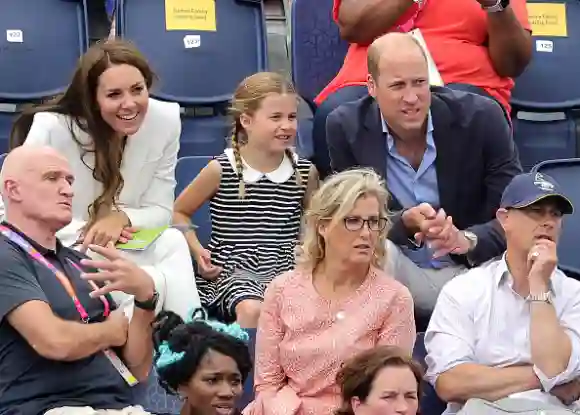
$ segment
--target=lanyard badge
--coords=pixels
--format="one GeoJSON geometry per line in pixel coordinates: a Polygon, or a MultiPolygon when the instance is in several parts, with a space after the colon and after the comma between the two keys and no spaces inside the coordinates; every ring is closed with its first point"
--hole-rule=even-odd
{"type": "MultiPolygon", "coordinates": [[[[50,270],[61,284],[71,299],[75,308],[79,314],[83,323],[88,324],[90,318],[86,310],[80,301],[70,281],[63,272],[58,269],[51,263],[36,249],[31,244],[18,234],[4,225],[0,225],[0,233],[26,251],[30,257],[50,270]]],[[[139,382],[116,353],[110,349],[105,349],[103,352],[113,366],[123,378],[130,387],[135,385],[139,382]]],[[[105,296],[101,296],[100,299],[103,303],[104,309],[104,317],[108,317],[110,313],[110,306],[109,302],[105,296]]],[[[83,272],[78,265],[69,259],[69,263],[80,272],[83,272]]],[[[98,289],[97,285],[92,281],[89,282],[93,289],[98,289]]]]}

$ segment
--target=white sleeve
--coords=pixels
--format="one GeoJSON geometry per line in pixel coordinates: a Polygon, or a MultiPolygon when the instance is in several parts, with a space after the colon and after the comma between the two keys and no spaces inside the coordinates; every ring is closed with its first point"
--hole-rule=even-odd
{"type": "Polygon", "coordinates": [[[450,291],[447,284],[440,293],[425,336],[426,357],[427,369],[426,380],[434,386],[439,375],[461,364],[475,362],[474,353],[475,337],[474,326],[471,315],[472,311],[467,303],[462,301],[450,291]]]}
{"type": "Polygon", "coordinates": [[[557,385],[569,382],[580,377],[580,290],[576,290],[576,294],[572,295],[562,313],[559,323],[571,340],[571,355],[566,369],[558,375],[552,378],[547,377],[538,367],[534,366],[534,370],[542,385],[544,391],[548,392],[557,385]]]}
{"type": "Polygon", "coordinates": [[[172,221],[173,208],[175,197],[174,193],[176,185],[175,172],[179,147],[179,143],[181,132],[181,122],[177,121],[171,139],[164,148],[163,153],[154,173],[153,178],[147,190],[141,200],[141,206],[137,208],[121,207],[121,209],[128,217],[133,227],[140,228],[151,228],[170,225],[172,221]]]}

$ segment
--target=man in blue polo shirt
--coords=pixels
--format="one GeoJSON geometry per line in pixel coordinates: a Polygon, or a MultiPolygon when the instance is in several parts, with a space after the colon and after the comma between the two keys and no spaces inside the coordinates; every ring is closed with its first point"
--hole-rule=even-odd
{"type": "Polygon", "coordinates": [[[96,261],[62,245],[54,234],[72,220],[72,176],[66,159],[50,148],[24,146],[16,149],[7,156],[0,177],[0,190],[6,209],[5,222],[0,224],[0,414],[21,415],[49,414],[54,415],[110,413],[144,415],[142,408],[132,406],[130,389],[136,382],[147,378],[152,359],[151,328],[157,295],[151,278],[140,268],[123,258],[114,248],[90,247],[104,258],[96,261]],[[130,323],[122,310],[118,310],[109,294],[114,289],[136,296],[135,307],[130,323]]]}

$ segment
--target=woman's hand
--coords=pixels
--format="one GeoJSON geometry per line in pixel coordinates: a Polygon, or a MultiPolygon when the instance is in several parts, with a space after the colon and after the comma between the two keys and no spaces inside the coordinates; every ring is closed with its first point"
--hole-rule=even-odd
{"type": "Polygon", "coordinates": [[[81,239],[82,241],[81,252],[86,252],[90,244],[106,247],[109,242],[115,244],[118,242],[124,243],[131,239],[135,230],[131,228],[129,219],[125,213],[120,211],[115,211],[110,213],[106,216],[98,220],[90,229],[86,230],[81,239]]]}
{"type": "Polygon", "coordinates": [[[211,259],[211,255],[210,251],[204,248],[202,248],[195,252],[194,253],[194,258],[198,266],[198,271],[201,277],[207,280],[211,281],[216,279],[222,271],[222,267],[216,266],[212,264],[211,259]]]}

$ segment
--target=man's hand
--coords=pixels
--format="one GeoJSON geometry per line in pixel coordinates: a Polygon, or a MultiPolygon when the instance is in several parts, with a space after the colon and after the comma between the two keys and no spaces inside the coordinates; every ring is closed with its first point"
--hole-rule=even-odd
{"type": "Polygon", "coordinates": [[[469,251],[471,244],[459,230],[454,226],[452,217],[447,215],[443,209],[436,210],[426,202],[405,211],[402,216],[403,223],[407,229],[414,231],[414,239],[419,243],[426,242],[433,252],[433,257],[438,258],[450,254],[464,254],[469,251]]]}
{"type": "Polygon", "coordinates": [[[406,229],[416,237],[422,232],[422,225],[426,219],[433,219],[437,217],[437,212],[430,204],[426,203],[422,203],[414,207],[408,209],[403,212],[401,218],[406,229]]]}
{"type": "Polygon", "coordinates": [[[557,397],[564,405],[569,406],[580,398],[580,381],[577,379],[576,379],[564,384],[558,385],[551,389],[550,394],[557,397]]]}
{"type": "Polygon", "coordinates": [[[439,258],[449,254],[466,254],[471,247],[471,243],[464,235],[464,234],[455,227],[451,216],[447,216],[445,220],[444,226],[433,227],[429,229],[429,236],[427,239],[427,243],[429,247],[433,252],[433,258],[439,258]]]}
{"type": "Polygon", "coordinates": [[[531,249],[528,255],[528,265],[529,269],[528,278],[531,290],[537,287],[538,290],[544,292],[547,290],[550,279],[557,265],[557,246],[555,242],[548,239],[539,239],[531,249]]]}
{"type": "Polygon", "coordinates": [[[98,269],[98,271],[93,273],[85,273],[81,276],[85,279],[106,284],[101,288],[92,292],[91,296],[96,297],[116,291],[121,291],[134,296],[137,301],[147,301],[152,297],[155,290],[153,279],[146,272],[129,260],[123,257],[121,253],[110,243],[107,247],[103,247],[95,245],[89,245],[90,249],[104,258],[96,260],[92,259],[85,259],[80,263],[87,267],[98,269]]]}
{"type": "Polygon", "coordinates": [[[108,332],[110,335],[110,345],[113,347],[119,347],[125,345],[128,336],[129,320],[122,310],[118,309],[112,312],[107,319],[104,324],[107,324],[108,328],[108,332]]]}

